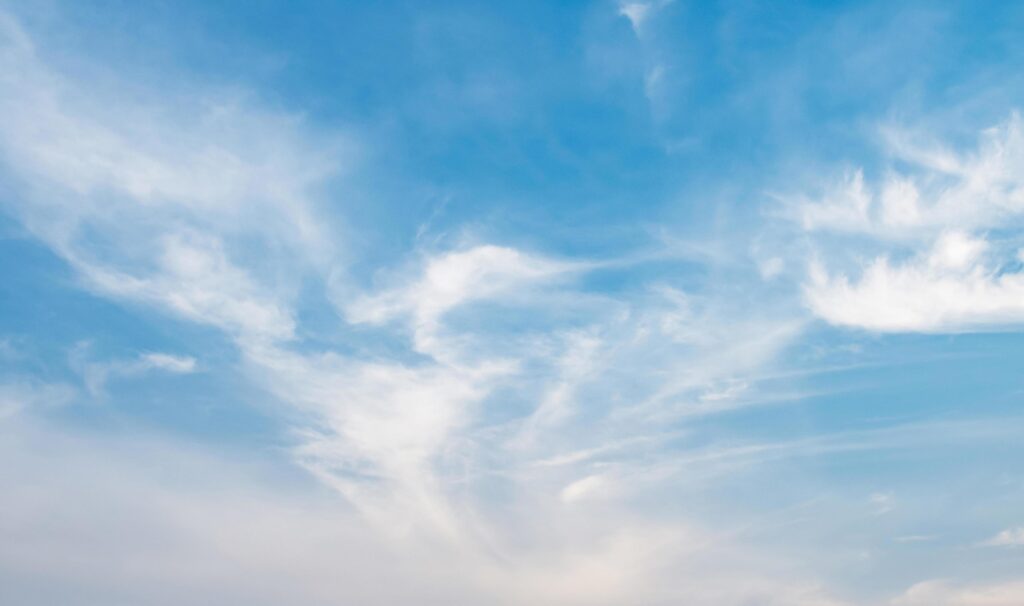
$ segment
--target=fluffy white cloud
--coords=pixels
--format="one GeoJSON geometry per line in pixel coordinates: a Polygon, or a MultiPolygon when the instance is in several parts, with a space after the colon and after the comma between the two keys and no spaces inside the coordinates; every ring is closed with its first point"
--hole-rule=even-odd
{"type": "Polygon", "coordinates": [[[812,236],[816,254],[804,292],[807,305],[815,314],[833,324],[884,332],[935,332],[972,330],[1019,325],[1024,319],[1024,274],[1020,270],[1017,250],[1012,250],[1013,237],[994,240],[989,230],[1020,231],[1024,212],[1024,136],[1020,118],[1015,115],[1006,123],[983,133],[978,149],[957,154],[935,144],[923,145],[914,137],[892,130],[886,132],[890,153],[912,167],[902,172],[892,171],[876,186],[870,187],[859,170],[822,198],[813,202],[805,199],[790,207],[803,228],[812,236]],[[834,270],[828,266],[844,256],[871,259],[859,262],[857,270],[834,270]],[[857,238],[834,238],[836,232],[855,234],[857,238]],[[818,232],[834,235],[819,239],[818,232]],[[881,248],[884,253],[863,253],[881,248]]]}
{"type": "Polygon", "coordinates": [[[865,267],[858,279],[851,281],[847,275],[830,275],[819,264],[812,268],[810,281],[805,287],[806,301],[813,312],[831,323],[883,332],[923,331],[930,332],[981,329],[992,326],[1007,326],[1024,322],[1024,273],[1002,270],[1003,265],[990,261],[985,253],[989,247],[986,240],[953,230],[941,235],[931,249],[904,262],[895,264],[886,257],[878,257],[865,267]]]}

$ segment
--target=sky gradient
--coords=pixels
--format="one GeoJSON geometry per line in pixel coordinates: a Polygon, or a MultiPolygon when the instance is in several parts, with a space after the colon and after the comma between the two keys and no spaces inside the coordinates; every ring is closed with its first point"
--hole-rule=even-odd
{"type": "Polygon", "coordinates": [[[1020,606],[1024,600],[1024,122],[1024,7],[1012,2],[589,2],[42,1],[0,4],[0,603],[21,605],[364,605],[1020,606]]]}

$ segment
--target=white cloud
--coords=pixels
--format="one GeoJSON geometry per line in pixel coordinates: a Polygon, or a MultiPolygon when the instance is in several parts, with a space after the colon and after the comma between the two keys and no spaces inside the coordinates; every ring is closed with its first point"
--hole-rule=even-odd
{"type": "Polygon", "coordinates": [[[215,236],[186,233],[165,235],[154,248],[159,251],[155,268],[150,268],[140,276],[85,263],[76,258],[73,262],[91,286],[111,295],[152,303],[194,321],[219,327],[241,338],[258,339],[288,339],[293,335],[294,323],[291,312],[282,302],[277,301],[276,292],[257,284],[249,273],[235,265],[226,257],[221,240],[215,236]]]}
{"type": "Polygon", "coordinates": [[[578,502],[584,500],[605,497],[614,491],[614,482],[605,474],[593,474],[575,481],[566,486],[560,493],[560,497],[563,503],[569,504],[578,502]]]}
{"type": "Polygon", "coordinates": [[[442,471],[446,455],[459,456],[457,430],[464,429],[470,421],[472,408],[489,392],[503,368],[462,369],[442,367],[411,368],[389,363],[359,363],[330,356],[319,360],[277,351],[264,356],[250,352],[250,358],[283,401],[315,414],[314,429],[307,432],[296,452],[299,461],[330,485],[336,487],[381,528],[399,532],[441,534],[457,540],[460,526],[446,499],[442,471]]]}
{"type": "Polygon", "coordinates": [[[627,19],[637,37],[643,37],[645,32],[645,26],[655,14],[666,6],[672,3],[675,0],[653,0],[649,1],[633,1],[621,2],[619,5],[619,15],[627,19]]]}
{"type": "Polygon", "coordinates": [[[557,373],[551,384],[545,388],[536,407],[524,422],[514,442],[521,447],[528,447],[534,445],[540,434],[545,430],[549,430],[566,421],[574,412],[579,387],[586,382],[594,379],[594,374],[604,365],[599,359],[604,343],[600,337],[588,332],[572,332],[566,335],[564,351],[552,361],[557,373]]]}
{"type": "Polygon", "coordinates": [[[780,276],[784,271],[786,266],[784,260],[776,256],[757,260],[758,270],[762,278],[767,281],[772,280],[780,276]]]}
{"type": "Polygon", "coordinates": [[[954,152],[939,144],[922,142],[924,135],[891,128],[883,129],[887,151],[906,167],[901,170],[891,169],[874,185],[868,185],[861,170],[850,173],[817,199],[799,198],[790,204],[790,212],[806,230],[859,233],[882,239],[928,236],[948,229],[973,230],[1019,226],[1024,212],[1024,121],[1014,113],[1006,122],[982,132],[976,149],[954,152]]]}
{"type": "Polygon", "coordinates": [[[655,64],[646,71],[644,77],[644,94],[653,105],[660,101],[659,96],[659,89],[662,85],[665,77],[666,69],[664,65],[660,64],[655,64]]]}
{"type": "Polygon", "coordinates": [[[977,149],[958,152],[891,128],[883,131],[890,154],[903,163],[901,170],[890,169],[877,185],[869,185],[861,171],[854,172],[818,200],[800,199],[790,205],[791,215],[809,235],[814,257],[803,291],[808,308],[820,317],[833,324],[882,332],[951,332],[1013,327],[1024,322],[1024,279],[1013,243],[1024,224],[1024,131],[1020,117],[1015,114],[1005,123],[982,133],[977,149]],[[846,270],[832,268],[845,262],[846,270]],[[851,257],[856,268],[849,269],[851,257]]]}
{"type": "Polygon", "coordinates": [[[348,157],[341,142],[309,133],[296,117],[264,111],[236,97],[210,95],[207,91],[168,87],[157,95],[129,94],[113,85],[105,88],[51,68],[17,24],[7,17],[0,18],[0,160],[19,177],[17,190],[4,202],[29,230],[75,267],[91,288],[103,294],[154,303],[182,315],[248,338],[288,339],[294,326],[286,303],[307,267],[326,267],[336,256],[336,245],[325,230],[329,223],[318,213],[315,193],[348,157]],[[281,251],[268,258],[255,250],[281,251]]]}
{"type": "Polygon", "coordinates": [[[804,287],[807,304],[814,313],[833,324],[884,332],[929,332],[975,330],[993,326],[1007,326],[1024,322],[1024,273],[1000,271],[1001,265],[987,260],[988,242],[961,232],[948,232],[941,235],[931,248],[902,263],[894,264],[886,257],[878,257],[865,267],[859,279],[852,281],[845,274],[830,275],[819,265],[812,268],[810,282],[804,287]]]}
{"type": "Polygon", "coordinates": [[[448,355],[441,347],[439,333],[441,320],[447,312],[463,305],[486,300],[521,297],[523,291],[573,271],[579,271],[583,267],[524,253],[515,249],[490,245],[479,246],[445,253],[430,257],[425,261],[419,277],[407,278],[402,285],[343,304],[348,319],[353,322],[379,324],[401,317],[408,319],[413,330],[415,346],[418,351],[440,357],[448,355]]]}
{"type": "Polygon", "coordinates": [[[144,366],[149,368],[160,369],[171,373],[182,374],[193,373],[196,369],[196,359],[186,356],[178,356],[162,353],[147,353],[140,356],[140,363],[144,366]]]}
{"type": "Polygon", "coordinates": [[[1011,582],[999,584],[964,586],[936,580],[919,583],[910,588],[901,596],[891,601],[892,606],[1016,606],[1024,602],[1024,582],[1011,582]]]}
{"type": "Polygon", "coordinates": [[[113,379],[119,379],[135,377],[155,371],[177,374],[188,374],[196,371],[196,360],[191,357],[158,352],[145,352],[133,359],[126,359],[97,361],[90,358],[90,344],[82,341],[71,352],[71,365],[81,376],[89,393],[95,396],[103,395],[107,383],[113,379]]]}
{"type": "Polygon", "coordinates": [[[136,211],[175,216],[230,231],[241,226],[249,230],[264,222],[276,232],[303,241],[304,245],[324,244],[309,195],[311,187],[337,170],[340,142],[322,141],[320,149],[296,118],[255,108],[240,97],[210,95],[208,91],[168,87],[148,98],[143,91],[108,90],[52,68],[39,55],[34,44],[12,19],[4,17],[0,23],[1,106],[0,137],[4,159],[32,178],[36,192],[32,204],[68,213],[71,221],[88,221],[136,211]]]}
{"type": "Polygon", "coordinates": [[[514,249],[490,245],[481,245],[469,249],[449,252],[426,259],[421,276],[407,285],[360,299],[347,308],[352,321],[378,323],[391,319],[400,314],[409,314],[419,323],[434,323],[448,310],[463,304],[496,296],[534,281],[551,277],[569,270],[570,266],[526,254],[514,249]]]}
{"type": "MultiPolygon", "coordinates": [[[[666,94],[667,75],[671,68],[664,59],[665,52],[659,52],[648,32],[650,23],[657,13],[673,2],[673,0],[653,0],[647,1],[620,2],[618,14],[628,20],[635,36],[644,46],[643,92],[647,99],[654,118],[659,121],[667,117],[671,110],[671,104],[666,94]]],[[[677,145],[670,144],[666,146],[671,149],[681,147],[677,145]]]]}
{"type": "Polygon", "coordinates": [[[504,249],[481,254],[473,248],[474,254],[442,253],[425,261],[405,284],[358,300],[356,317],[386,328],[392,319],[413,325],[413,348],[429,356],[411,361],[361,359],[337,354],[305,354],[268,342],[243,348],[254,378],[268,386],[281,400],[311,415],[295,453],[304,466],[342,493],[382,530],[404,536],[423,536],[459,545],[475,545],[477,532],[496,530],[479,518],[469,527],[464,520],[467,508],[483,518],[487,513],[466,501],[480,478],[509,475],[520,494],[565,494],[569,502],[582,497],[580,491],[596,479],[566,490],[591,463],[585,458],[566,459],[566,452],[599,452],[599,446],[618,443],[618,451],[603,450],[605,456],[620,457],[651,442],[638,437],[651,432],[652,419],[683,416],[690,407],[702,407],[704,415],[745,405],[733,400],[752,387],[739,378],[763,366],[795,333],[792,325],[781,331],[766,330],[765,320],[738,324],[714,302],[687,298],[675,290],[657,290],[634,302],[601,300],[576,321],[585,320],[584,329],[543,328],[531,337],[449,325],[448,313],[461,306],[492,299],[501,302],[502,310],[525,309],[540,315],[552,289],[568,288],[561,303],[589,310],[585,296],[551,279],[580,266],[557,264],[504,249]],[[511,417],[495,408],[489,399],[498,391],[524,409],[511,417]],[[488,343],[464,356],[461,344],[476,337],[488,343]],[[568,460],[554,472],[536,460],[568,460]],[[626,412],[618,404],[639,402],[643,405],[626,412]],[[664,368],[681,369],[666,378],[664,368]],[[680,309],[678,298],[685,298],[687,309],[680,309]],[[497,423],[489,418],[500,411],[497,423]]]}
{"type": "Polygon", "coordinates": [[[653,8],[651,4],[646,2],[625,2],[620,5],[619,10],[619,14],[625,17],[629,20],[634,32],[639,36],[643,27],[644,23],[650,16],[653,8]]]}
{"type": "Polygon", "coordinates": [[[1024,527],[1016,527],[1003,530],[991,538],[981,543],[982,546],[993,547],[1024,547],[1024,527]]]}
{"type": "Polygon", "coordinates": [[[797,214],[803,228],[807,230],[831,229],[841,231],[863,231],[871,228],[871,220],[869,213],[873,202],[865,189],[864,179],[862,171],[857,171],[844,177],[842,181],[830,191],[824,199],[809,203],[805,201],[797,207],[797,214]]]}

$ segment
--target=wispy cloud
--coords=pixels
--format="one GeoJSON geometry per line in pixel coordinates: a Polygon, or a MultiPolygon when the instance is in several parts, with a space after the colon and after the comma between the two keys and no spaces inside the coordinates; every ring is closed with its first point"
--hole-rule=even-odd
{"type": "Polygon", "coordinates": [[[405,284],[341,304],[350,322],[379,324],[400,317],[407,318],[413,333],[415,350],[440,359],[450,359],[452,352],[440,350],[442,336],[438,334],[444,314],[458,307],[475,302],[496,299],[523,300],[525,290],[584,269],[582,265],[556,261],[509,248],[490,245],[480,245],[469,249],[446,252],[427,259],[418,276],[404,276],[405,284]]]}
{"type": "MultiPolygon", "coordinates": [[[[320,218],[315,192],[342,159],[295,119],[242,104],[203,105],[184,92],[189,113],[156,104],[121,107],[115,116],[78,101],[85,94],[112,101],[117,92],[99,93],[47,66],[18,27],[8,22],[2,60],[19,69],[7,71],[0,144],[27,184],[13,209],[35,235],[69,263],[95,293],[149,307],[220,331],[236,345],[249,376],[289,409],[296,461],[346,497],[376,531],[408,552],[452,553],[452,563],[468,564],[488,583],[487,596],[509,591],[515,604],[538,596],[561,603],[615,603],[647,593],[651,599],[670,599],[676,589],[652,579],[664,573],[658,563],[698,557],[669,538],[695,532],[680,525],[614,524],[600,516],[561,537],[546,538],[541,527],[568,514],[563,508],[615,497],[615,472],[594,473],[590,461],[565,456],[614,442],[622,447],[604,456],[622,456],[645,443],[659,417],[676,418],[688,406],[731,407],[746,374],[758,371],[796,334],[793,321],[767,315],[736,324],[714,298],[692,298],[676,288],[657,287],[612,296],[588,291],[581,279],[614,266],[483,243],[422,254],[368,292],[355,291],[332,264],[337,247],[320,218]],[[385,357],[307,347],[301,342],[298,285],[304,275],[329,292],[344,321],[401,343],[400,355],[385,357]],[[540,516],[512,536],[477,478],[505,477],[540,516]],[[512,331],[491,327],[506,314],[519,314],[527,328],[512,331]],[[514,402],[516,412],[497,415],[492,410],[498,394],[514,402]],[[615,418],[619,404],[639,401],[638,414],[615,418]],[[538,468],[535,461],[560,457],[570,464],[538,468]],[[483,324],[465,321],[469,311],[483,313],[483,324]],[[584,410],[587,417],[568,426],[565,422],[584,410]]],[[[76,363],[90,391],[99,395],[110,380],[154,372],[188,373],[198,369],[194,358],[150,351],[128,360],[95,361],[80,351],[76,363]]],[[[725,602],[778,594],[817,603],[819,592],[757,577],[728,590],[725,602]]],[[[724,543],[714,545],[714,558],[739,579],[752,569],[724,543]]],[[[690,598],[721,604],[722,585],[688,588],[690,598]]]]}
{"type": "Polygon", "coordinates": [[[653,0],[649,1],[630,1],[619,3],[619,14],[627,19],[632,27],[637,37],[643,37],[645,34],[645,27],[649,20],[653,18],[662,9],[673,2],[675,0],[653,0]]]}
{"type": "Polygon", "coordinates": [[[294,322],[281,299],[296,280],[296,269],[329,261],[334,247],[316,213],[312,190],[336,170],[344,145],[303,134],[298,118],[261,111],[236,98],[213,98],[200,91],[169,90],[154,98],[128,101],[118,90],[104,90],[47,66],[30,39],[9,16],[0,21],[0,85],[0,145],[7,165],[25,178],[9,205],[25,226],[77,269],[87,284],[100,293],[156,304],[182,316],[252,338],[288,338],[294,322]],[[262,266],[259,280],[241,259],[243,249],[253,241],[290,252],[292,263],[262,266]]]}
{"type": "Polygon", "coordinates": [[[1024,597],[1024,583],[1012,583],[966,586],[952,584],[945,581],[936,580],[921,583],[913,586],[905,594],[891,601],[892,606],[1011,606],[1019,603],[1024,597]]]}
{"type": "Polygon", "coordinates": [[[136,377],[155,371],[173,374],[190,374],[197,370],[196,360],[189,356],[181,356],[158,352],[143,352],[133,359],[101,360],[92,359],[90,343],[82,342],[77,345],[71,353],[70,360],[72,366],[81,376],[89,393],[94,396],[103,396],[108,381],[136,377]]]}
{"type": "Polygon", "coordinates": [[[981,546],[992,547],[1024,547],[1024,527],[1007,528],[1001,531],[989,539],[980,543],[981,546]]]}
{"type": "MultiPolygon", "coordinates": [[[[1024,319],[1019,223],[1024,206],[1022,130],[1017,116],[986,132],[970,150],[896,128],[881,129],[885,171],[853,170],[818,194],[784,197],[783,220],[746,225],[717,206],[714,233],[690,241],[661,208],[643,219],[666,224],[635,246],[572,247],[500,227],[454,242],[413,236],[384,255],[358,250],[363,240],[344,227],[354,204],[373,204],[373,190],[347,197],[350,182],[386,181],[360,173],[364,151],[336,121],[317,122],[245,93],[169,76],[166,90],[139,90],[128,72],[93,81],[10,18],[0,15],[0,153],[6,213],[70,269],[85,291],[119,304],[158,338],[188,325],[231,350],[221,358],[189,344],[130,345],[111,358],[81,344],[70,354],[73,386],[7,371],[0,380],[0,459],[0,583],[19,599],[52,584],[56,603],[74,591],[103,602],[220,602],[548,604],[840,605],[847,583],[829,584],[851,556],[833,543],[816,558],[793,547],[812,533],[791,520],[737,524],[730,511],[762,498],[789,514],[790,481],[845,501],[820,515],[887,525],[878,544],[909,543],[925,537],[903,526],[919,495],[882,471],[863,486],[843,475],[822,482],[814,465],[1003,442],[1020,433],[1021,419],[1006,414],[938,420],[867,397],[854,403],[822,397],[862,388],[860,374],[845,385],[820,369],[870,371],[862,348],[811,320],[876,332],[952,332],[1018,326],[1024,319]],[[238,457],[221,443],[214,452],[160,432],[102,431],[33,414],[83,396],[103,401],[141,381],[181,382],[194,372],[213,382],[225,365],[242,394],[259,391],[279,441],[238,457]]],[[[678,111],[665,91],[679,75],[665,39],[669,2],[604,3],[596,8],[640,57],[628,81],[642,114],[678,111]]],[[[1020,596],[1017,586],[928,583],[913,586],[892,604],[1003,604],[1020,596]]],[[[559,83],[558,112],[532,114],[559,153],[577,155],[552,116],[582,103],[603,120],[614,112],[568,80],[559,83]]],[[[39,376],[66,373],[68,346],[109,318],[88,317],[62,335],[58,368],[32,367],[39,376]]],[[[507,106],[501,77],[454,88],[486,107],[507,106]]],[[[627,177],[602,221],[615,224],[650,174],[627,177]]],[[[644,138],[638,163],[661,163],[661,147],[644,138]]],[[[1016,546],[1020,529],[1009,528],[984,544],[1016,546]]],[[[382,132],[403,122],[381,108],[382,132]]],[[[473,133],[464,155],[494,133],[473,133]]],[[[869,551],[858,545],[857,562],[875,566],[869,551]]]]}
{"type": "Polygon", "coordinates": [[[75,391],[71,386],[61,383],[43,383],[37,380],[11,377],[0,381],[0,421],[26,411],[36,411],[40,408],[44,409],[62,406],[70,402],[75,397],[75,391]]]}

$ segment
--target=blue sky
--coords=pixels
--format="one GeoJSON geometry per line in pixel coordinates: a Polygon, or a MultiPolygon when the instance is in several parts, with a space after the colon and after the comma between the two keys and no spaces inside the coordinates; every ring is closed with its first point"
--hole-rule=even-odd
{"type": "Polygon", "coordinates": [[[44,2],[0,2],[0,597],[8,604],[624,604],[898,606],[1017,606],[1024,602],[1024,374],[1024,160],[1022,7],[1000,2],[374,2],[44,2]]]}

